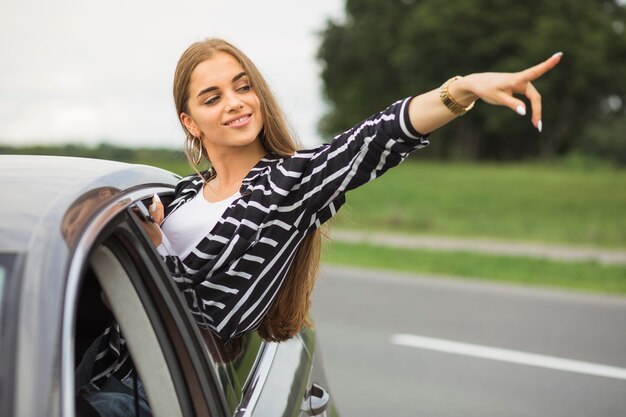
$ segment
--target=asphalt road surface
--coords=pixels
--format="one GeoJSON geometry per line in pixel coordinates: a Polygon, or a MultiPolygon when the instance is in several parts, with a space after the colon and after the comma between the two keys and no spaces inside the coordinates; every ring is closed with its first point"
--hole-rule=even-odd
{"type": "Polygon", "coordinates": [[[478,416],[482,417],[525,416],[575,417],[626,416],[626,299],[450,279],[421,277],[387,272],[325,266],[316,286],[313,306],[321,348],[335,401],[343,417],[420,416],[478,416]]]}

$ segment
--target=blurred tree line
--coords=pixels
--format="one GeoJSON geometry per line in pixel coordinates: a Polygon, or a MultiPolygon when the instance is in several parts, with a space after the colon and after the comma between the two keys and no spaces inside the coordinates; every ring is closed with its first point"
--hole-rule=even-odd
{"type": "Polygon", "coordinates": [[[543,133],[539,134],[529,121],[508,110],[479,104],[470,113],[438,132],[427,154],[440,158],[507,160],[535,158],[551,158],[572,152],[609,159],[626,166],[626,7],[622,0],[529,0],[522,2],[503,0],[346,0],[346,19],[342,22],[329,21],[323,31],[318,57],[322,65],[323,90],[330,108],[318,127],[324,135],[336,134],[399,98],[436,88],[453,75],[487,71],[518,71],[547,58],[557,51],[564,51],[564,56],[557,69],[534,83],[543,96],[543,133]]]}

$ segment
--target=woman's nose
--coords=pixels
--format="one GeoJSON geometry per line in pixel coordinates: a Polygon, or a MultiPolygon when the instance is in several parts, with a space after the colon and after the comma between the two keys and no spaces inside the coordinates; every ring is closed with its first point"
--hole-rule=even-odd
{"type": "Polygon", "coordinates": [[[225,106],[225,110],[226,112],[230,112],[238,110],[242,108],[243,107],[243,103],[237,95],[233,93],[226,95],[225,106]]]}

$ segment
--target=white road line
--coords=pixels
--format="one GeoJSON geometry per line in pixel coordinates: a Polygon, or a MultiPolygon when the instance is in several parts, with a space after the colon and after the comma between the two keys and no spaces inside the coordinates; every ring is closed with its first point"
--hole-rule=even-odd
{"type": "Polygon", "coordinates": [[[395,334],[390,337],[391,344],[431,350],[468,356],[545,368],[617,379],[626,380],[626,368],[617,367],[580,361],[529,353],[525,352],[464,343],[409,334],[395,334]]]}

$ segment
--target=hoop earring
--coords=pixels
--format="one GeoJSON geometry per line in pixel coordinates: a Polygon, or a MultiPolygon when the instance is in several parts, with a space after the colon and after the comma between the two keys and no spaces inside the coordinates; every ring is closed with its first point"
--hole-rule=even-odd
{"type": "Polygon", "coordinates": [[[194,165],[198,165],[202,158],[202,144],[200,138],[191,135],[191,140],[188,136],[186,142],[188,154],[189,154],[194,165]],[[198,144],[196,147],[196,139],[198,144]]]}

